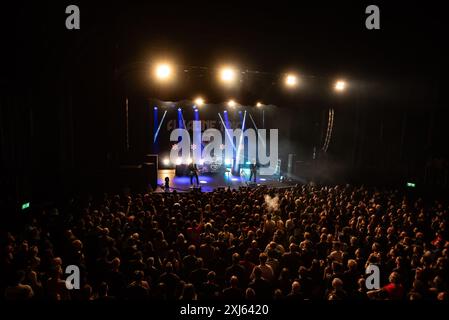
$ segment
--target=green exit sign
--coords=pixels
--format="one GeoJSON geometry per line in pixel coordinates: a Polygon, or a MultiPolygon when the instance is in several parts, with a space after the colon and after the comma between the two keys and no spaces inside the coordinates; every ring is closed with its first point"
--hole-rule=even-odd
{"type": "Polygon", "coordinates": [[[25,202],[27,203],[23,203],[21,208],[23,209],[21,210],[24,210],[30,207],[30,202],[25,202]]]}
{"type": "Polygon", "coordinates": [[[407,182],[407,187],[414,188],[416,187],[416,184],[411,182],[407,182]]]}

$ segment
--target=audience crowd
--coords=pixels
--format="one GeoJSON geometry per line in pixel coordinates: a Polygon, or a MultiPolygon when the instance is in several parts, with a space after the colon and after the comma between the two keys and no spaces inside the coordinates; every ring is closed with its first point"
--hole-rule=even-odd
{"type": "Polygon", "coordinates": [[[107,196],[82,202],[73,200],[62,209],[34,210],[23,217],[21,224],[1,234],[1,261],[0,288],[3,299],[10,300],[170,300],[261,301],[281,300],[292,301],[317,300],[448,300],[448,264],[448,206],[438,201],[411,197],[399,191],[349,186],[296,186],[274,190],[266,187],[217,190],[209,193],[160,193],[107,196]],[[80,269],[80,289],[68,290],[66,283],[66,269],[71,264],[80,269]],[[371,287],[375,282],[366,271],[371,264],[379,268],[379,289],[371,287]]]}

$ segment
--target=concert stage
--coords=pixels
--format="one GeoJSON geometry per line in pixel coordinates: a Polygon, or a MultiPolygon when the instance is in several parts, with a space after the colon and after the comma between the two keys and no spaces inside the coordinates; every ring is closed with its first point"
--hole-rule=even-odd
{"type": "MultiPolygon", "coordinates": [[[[261,185],[274,188],[287,187],[295,184],[294,183],[280,182],[278,176],[258,176],[256,183],[249,183],[247,178],[239,176],[234,176],[230,173],[221,173],[223,174],[205,175],[198,175],[202,193],[203,192],[211,192],[215,189],[220,188],[225,188],[230,187],[236,189],[243,187],[261,185]]],[[[158,188],[154,191],[159,192],[165,192],[164,187],[164,181],[167,176],[170,180],[170,192],[174,190],[178,192],[188,192],[192,190],[189,176],[175,176],[175,169],[162,169],[158,171],[158,188]]],[[[193,183],[196,183],[195,178],[193,183]]]]}

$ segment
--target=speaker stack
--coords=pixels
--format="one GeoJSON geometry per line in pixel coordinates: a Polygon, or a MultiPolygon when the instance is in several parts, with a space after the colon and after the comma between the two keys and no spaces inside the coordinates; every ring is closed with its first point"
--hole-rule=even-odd
{"type": "Polygon", "coordinates": [[[142,165],[143,176],[144,178],[145,183],[146,187],[151,186],[152,189],[156,189],[157,185],[158,162],[158,155],[154,154],[148,154],[144,156],[144,161],[142,165]]]}

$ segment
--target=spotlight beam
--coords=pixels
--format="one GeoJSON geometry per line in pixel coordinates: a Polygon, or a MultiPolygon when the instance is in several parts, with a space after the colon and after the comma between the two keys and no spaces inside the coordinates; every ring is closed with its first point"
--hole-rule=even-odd
{"type": "Polygon", "coordinates": [[[225,124],[227,129],[230,129],[231,127],[229,123],[229,118],[228,113],[225,109],[223,116],[224,114],[224,118],[225,124]]]}
{"type": "Polygon", "coordinates": [[[159,122],[159,126],[156,132],[154,138],[154,142],[152,143],[155,143],[157,139],[159,133],[162,125],[164,121],[165,117],[167,113],[167,110],[165,110],[165,111],[162,118],[160,124],[159,122]]]}
{"type": "Polygon", "coordinates": [[[153,146],[155,151],[157,151],[156,140],[156,136],[157,130],[159,126],[158,113],[158,108],[156,105],[153,109],[153,118],[154,116],[153,123],[153,146]]]}
{"type": "Polygon", "coordinates": [[[185,121],[183,115],[182,109],[180,108],[178,108],[178,124],[180,128],[182,122],[182,124],[184,129],[186,129],[186,126],[185,121]]]}
{"type": "Polygon", "coordinates": [[[194,111],[194,120],[199,121],[199,110],[196,108],[194,111]]]}
{"type": "MultiPolygon", "coordinates": [[[[250,112],[249,111],[249,115],[252,122],[255,128],[259,138],[261,137],[261,136],[256,125],[254,120],[250,112]]],[[[265,145],[266,147],[264,139],[260,139],[260,140],[265,148],[265,145]]]]}
{"type": "Polygon", "coordinates": [[[184,129],[188,129],[186,127],[185,120],[184,119],[182,109],[180,113],[181,113],[182,122],[183,122],[184,129]]]}
{"type": "Polygon", "coordinates": [[[229,128],[227,128],[223,119],[220,113],[218,113],[219,116],[224,128],[225,128],[225,132],[227,135],[229,139],[229,140],[231,143],[234,151],[236,151],[236,148],[233,142],[233,140],[231,136],[229,134],[227,130],[229,128]]]}
{"type": "Polygon", "coordinates": [[[241,135],[239,140],[239,144],[237,149],[236,158],[236,165],[240,164],[239,163],[240,157],[240,153],[241,147],[243,143],[244,138],[244,134],[243,134],[245,129],[246,115],[246,110],[245,110],[243,118],[242,128],[241,131],[241,135]]]}

